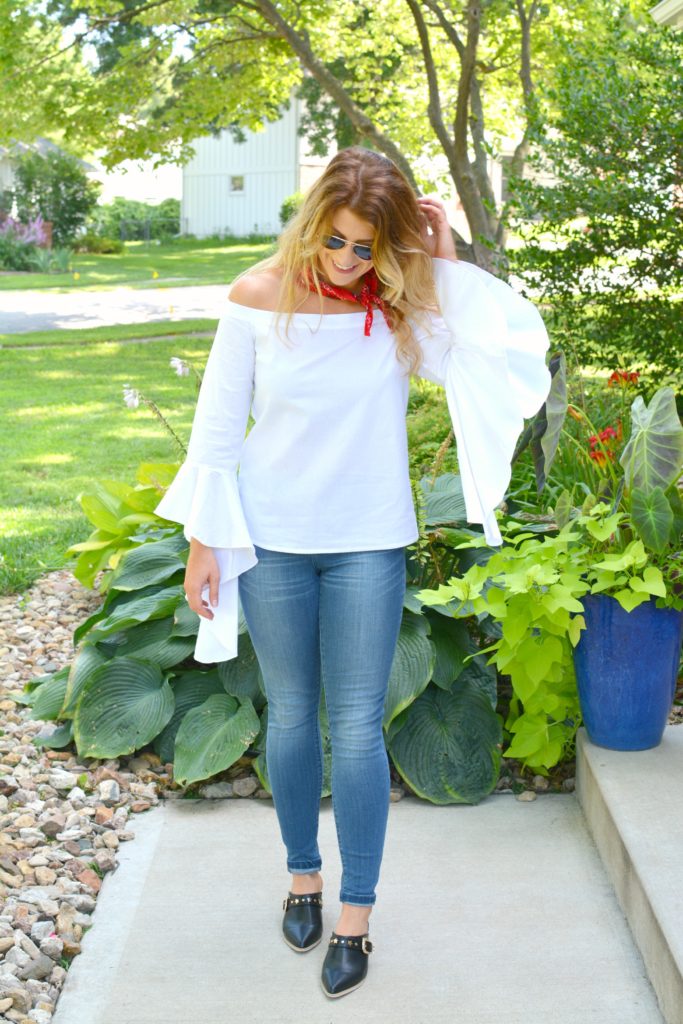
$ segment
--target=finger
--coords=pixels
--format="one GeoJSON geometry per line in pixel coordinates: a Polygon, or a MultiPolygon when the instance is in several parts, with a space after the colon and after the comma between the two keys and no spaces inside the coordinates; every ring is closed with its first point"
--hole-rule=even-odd
{"type": "Polygon", "coordinates": [[[438,208],[443,209],[443,204],[441,200],[430,197],[418,197],[418,203],[426,207],[430,206],[438,208]]]}
{"type": "Polygon", "coordinates": [[[202,600],[201,591],[194,589],[190,589],[186,591],[187,602],[190,608],[197,614],[203,617],[212,618],[214,613],[207,611],[206,603],[202,600]]]}
{"type": "Polygon", "coordinates": [[[209,597],[211,606],[215,608],[218,604],[219,576],[218,573],[211,573],[209,576],[209,597]]]}

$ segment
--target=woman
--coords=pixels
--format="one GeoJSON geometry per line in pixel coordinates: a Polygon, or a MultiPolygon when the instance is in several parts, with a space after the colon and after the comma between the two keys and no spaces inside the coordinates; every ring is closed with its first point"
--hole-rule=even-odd
{"type": "Polygon", "coordinates": [[[190,550],[185,579],[186,600],[201,618],[195,658],[211,663],[236,656],[239,597],[263,676],[268,703],[267,767],[291,879],[282,926],[284,939],[297,953],[312,949],[322,940],[322,864],[317,842],[323,764],[318,714],[322,684],[328,711],[332,751],[332,799],[342,864],[341,907],[326,953],[320,981],[328,997],[353,992],[366,978],[370,944],[368,922],[375,901],[389,806],[390,776],[382,729],[383,706],[401,618],[405,584],[405,549],[418,535],[409,479],[405,420],[411,372],[445,385],[469,520],[482,523],[489,544],[501,543],[494,510],[509,483],[511,455],[524,421],[544,403],[551,379],[543,358],[549,342],[536,307],[484,270],[458,262],[444,208],[436,198],[418,197],[391,159],[353,146],[336,154],[281,234],[277,252],[234,281],[204,372],[187,458],[156,511],[163,518],[184,523],[190,550]],[[249,411],[256,420],[245,441],[249,411]]]}

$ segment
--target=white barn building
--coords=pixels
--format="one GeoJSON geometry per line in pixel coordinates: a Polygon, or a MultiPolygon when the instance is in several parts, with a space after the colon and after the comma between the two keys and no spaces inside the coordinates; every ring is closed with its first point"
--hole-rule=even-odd
{"type": "MultiPolygon", "coordinates": [[[[247,142],[237,143],[226,129],[216,136],[202,137],[194,141],[195,155],[182,169],[181,233],[203,238],[213,235],[243,237],[252,233],[278,235],[281,230],[279,215],[282,202],[295,191],[305,192],[319,176],[336,151],[334,146],[325,157],[312,156],[307,140],[297,134],[304,103],[293,96],[289,108],[277,122],[265,122],[262,132],[245,131],[247,142]]],[[[450,195],[441,195],[451,224],[467,242],[471,241],[469,226],[459,199],[452,191],[450,195]]],[[[505,188],[503,163],[515,149],[511,139],[505,148],[502,162],[489,159],[489,170],[496,199],[499,203],[505,188]]],[[[446,156],[438,155],[434,170],[441,176],[447,171],[446,156]]]]}
{"type": "Polygon", "coordinates": [[[301,100],[292,97],[289,108],[278,121],[266,123],[262,132],[245,131],[247,142],[237,143],[226,129],[217,136],[201,137],[194,142],[195,156],[184,166],[181,208],[181,232],[201,238],[215,234],[241,237],[253,233],[277,235],[281,229],[279,214],[282,201],[295,192],[306,190],[322,172],[335,150],[323,158],[310,155],[307,140],[297,134],[303,105],[301,100]]]}

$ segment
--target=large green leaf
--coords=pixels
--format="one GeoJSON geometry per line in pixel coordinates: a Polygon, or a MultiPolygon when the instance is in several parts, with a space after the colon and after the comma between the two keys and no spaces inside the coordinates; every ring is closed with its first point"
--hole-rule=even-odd
{"type": "Polygon", "coordinates": [[[232,765],[245,751],[259,732],[259,719],[250,700],[238,700],[224,693],[211,695],[203,704],[188,711],[183,719],[176,736],[174,762],[174,779],[181,784],[187,784],[204,779],[208,779],[232,765]]]}
{"type": "Polygon", "coordinates": [[[109,586],[102,606],[77,627],[74,631],[73,638],[74,646],[77,646],[96,624],[107,618],[115,609],[132,602],[138,602],[144,597],[157,594],[164,589],[164,584],[154,584],[147,587],[140,591],[119,591],[109,586]]]}
{"type": "Polygon", "coordinates": [[[80,645],[72,662],[69,673],[62,711],[62,717],[73,714],[84,687],[93,672],[107,662],[110,658],[111,654],[102,650],[95,644],[85,643],[80,645]]]}
{"type": "Polygon", "coordinates": [[[66,692],[69,673],[69,666],[59,670],[41,684],[31,697],[32,717],[37,720],[46,721],[59,719],[66,692]]]}
{"type": "Polygon", "coordinates": [[[172,668],[194,653],[196,639],[192,636],[174,636],[174,621],[169,615],[161,619],[149,620],[113,635],[108,640],[99,642],[100,647],[107,646],[107,651],[111,657],[133,657],[154,662],[162,669],[172,668]]]}
{"type": "Polygon", "coordinates": [[[392,666],[385,703],[385,712],[383,722],[385,730],[394,718],[422,692],[430,680],[435,660],[434,649],[428,637],[429,625],[426,619],[405,609],[392,666]]]}
{"type": "Polygon", "coordinates": [[[430,685],[408,709],[405,722],[390,743],[389,750],[394,765],[411,788],[422,797],[436,804],[466,803],[476,804],[492,791],[497,781],[501,757],[499,745],[502,741],[502,729],[500,719],[478,686],[471,682],[458,683],[450,693],[430,685]]]}
{"type": "Polygon", "coordinates": [[[429,609],[424,612],[430,626],[430,639],[435,649],[435,661],[432,673],[432,681],[438,686],[444,689],[450,689],[452,683],[458,677],[465,667],[464,658],[470,653],[471,643],[466,625],[461,619],[449,618],[437,614],[435,610],[429,609]]]}
{"type": "Polygon", "coordinates": [[[175,698],[175,705],[172,717],[153,743],[153,748],[165,764],[173,760],[176,734],[186,713],[192,708],[201,705],[210,695],[225,693],[216,667],[208,671],[203,671],[194,669],[179,673],[171,677],[170,682],[175,698]]]}
{"type": "Polygon", "coordinates": [[[556,453],[567,411],[566,359],[563,352],[551,356],[549,366],[551,385],[548,395],[543,405],[526,427],[518,440],[511,461],[514,464],[525,449],[531,445],[535,471],[537,491],[540,494],[545,484],[556,453]]]}
{"type": "Polygon", "coordinates": [[[38,735],[33,737],[33,742],[36,747],[45,747],[49,749],[62,749],[70,744],[73,740],[73,724],[70,719],[57,728],[47,737],[38,735]]]}
{"type": "Polygon", "coordinates": [[[631,516],[633,525],[646,547],[658,553],[662,553],[671,540],[672,531],[674,520],[674,514],[668,498],[661,487],[654,487],[651,491],[647,492],[639,488],[634,488],[631,497],[631,516]]]}
{"type": "Polygon", "coordinates": [[[264,692],[260,669],[250,637],[248,633],[238,635],[238,657],[218,663],[218,672],[225,691],[233,696],[240,698],[249,698],[258,708],[263,704],[264,692]]]}
{"type": "Polygon", "coordinates": [[[198,632],[200,620],[200,616],[190,608],[189,604],[185,601],[181,601],[175,608],[173,616],[173,622],[172,635],[180,637],[196,637],[198,632]]]}
{"type": "Polygon", "coordinates": [[[110,615],[100,621],[94,629],[90,631],[89,639],[93,641],[103,638],[115,632],[135,626],[142,622],[160,618],[171,615],[179,602],[184,599],[184,592],[181,585],[165,588],[153,594],[148,594],[138,599],[134,599],[116,606],[110,615]]]}
{"type": "Polygon", "coordinates": [[[174,537],[170,537],[163,540],[144,544],[125,553],[111,579],[111,586],[120,591],[138,590],[153,584],[165,582],[177,572],[185,570],[185,562],[179,555],[174,537]]]}
{"type": "Polygon", "coordinates": [[[425,510],[425,524],[430,527],[443,524],[454,523],[467,520],[466,511],[460,476],[458,474],[446,473],[438,476],[433,483],[430,477],[425,477],[420,480],[420,485],[424,494],[425,510]]]}
{"type": "Polygon", "coordinates": [[[161,498],[160,490],[168,487],[176,476],[181,463],[139,463],[136,473],[136,478],[140,484],[149,485],[153,488],[156,493],[156,504],[158,504],[161,498]]]}
{"type": "Polygon", "coordinates": [[[666,491],[670,484],[677,480],[683,471],[683,429],[678,416],[674,390],[668,387],[663,387],[655,393],[648,408],[640,395],[636,398],[631,406],[632,428],[631,436],[619,460],[624,469],[627,487],[631,489],[639,488],[648,494],[657,486],[666,491]]]}
{"type": "Polygon", "coordinates": [[[154,663],[133,658],[115,658],[95,670],[86,682],[74,716],[74,734],[79,755],[100,758],[112,758],[135,751],[156,737],[170,720],[174,707],[173,691],[164,673],[154,663]]]}
{"type": "Polygon", "coordinates": [[[498,700],[497,673],[495,663],[487,664],[487,655],[476,655],[467,664],[463,672],[457,679],[452,688],[454,690],[468,682],[478,687],[491,703],[492,708],[496,708],[498,700]]]}
{"type": "Polygon", "coordinates": [[[674,487],[669,491],[667,496],[673,515],[673,519],[671,535],[671,543],[678,546],[683,538],[683,503],[677,489],[674,487]]]}
{"type": "MultiPolygon", "coordinates": [[[[110,557],[126,543],[118,536],[108,536],[101,531],[96,531],[89,541],[83,542],[85,546],[71,569],[75,577],[88,589],[92,589],[95,584],[95,579],[99,571],[108,567],[110,557]],[[94,537],[100,538],[94,541],[94,537]]],[[[67,549],[67,554],[77,551],[82,545],[76,544],[67,549]]]]}

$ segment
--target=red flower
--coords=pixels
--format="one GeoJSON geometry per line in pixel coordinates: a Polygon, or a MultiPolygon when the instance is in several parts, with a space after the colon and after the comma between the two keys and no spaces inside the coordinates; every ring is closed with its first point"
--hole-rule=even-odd
{"type": "Polygon", "coordinates": [[[599,466],[604,466],[607,461],[607,457],[614,461],[614,452],[608,450],[607,454],[601,450],[596,449],[589,453],[591,458],[594,459],[599,466]]]}
{"type": "Polygon", "coordinates": [[[610,438],[617,439],[617,434],[616,430],[612,426],[608,426],[599,434],[600,438],[603,442],[607,443],[610,438]]]}
{"type": "Polygon", "coordinates": [[[615,370],[610,376],[608,380],[608,386],[610,387],[614,384],[625,387],[631,384],[637,383],[640,374],[636,371],[629,371],[615,370]]]}

